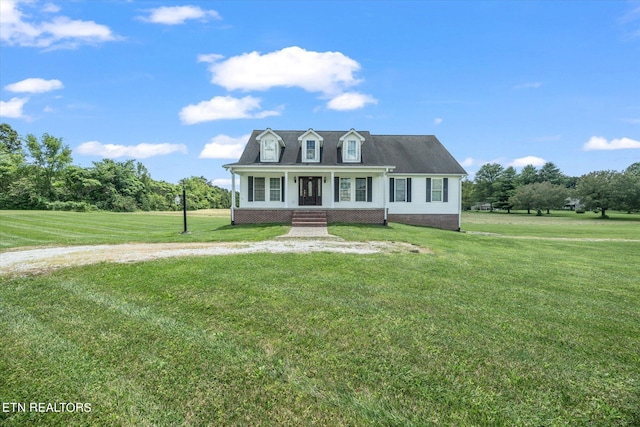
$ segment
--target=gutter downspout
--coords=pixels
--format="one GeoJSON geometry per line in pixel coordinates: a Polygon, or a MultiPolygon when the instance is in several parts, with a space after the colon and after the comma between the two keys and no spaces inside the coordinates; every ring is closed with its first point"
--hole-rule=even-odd
{"type": "Polygon", "coordinates": [[[384,216],[383,225],[386,226],[388,225],[388,190],[389,192],[388,185],[388,178],[387,173],[389,172],[389,168],[386,168],[384,173],[383,174],[383,199],[384,203],[383,208],[384,216]]]}
{"type": "Polygon", "coordinates": [[[461,223],[462,203],[462,177],[460,177],[458,181],[459,186],[458,184],[459,189],[458,194],[458,230],[460,233],[461,229],[461,223]]]}

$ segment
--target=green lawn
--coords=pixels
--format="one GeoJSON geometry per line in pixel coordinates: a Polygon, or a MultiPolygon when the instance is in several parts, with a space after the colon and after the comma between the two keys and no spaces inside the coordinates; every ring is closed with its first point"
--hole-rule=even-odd
{"type": "Polygon", "coordinates": [[[231,227],[229,210],[209,210],[188,212],[188,229],[192,234],[179,234],[184,230],[182,212],[136,213],[91,212],[83,213],[52,211],[0,211],[0,250],[22,246],[49,245],[74,245],[141,242],[155,243],[160,242],[245,241],[262,240],[287,233],[288,227],[280,225],[231,227]]]}
{"type": "MultiPolygon", "coordinates": [[[[552,217],[473,213],[463,217],[464,234],[396,224],[388,226],[331,225],[330,232],[349,239],[405,241],[430,248],[434,253],[359,255],[331,254],[259,254],[171,259],[122,265],[103,264],[61,270],[48,275],[6,279],[0,283],[0,401],[6,402],[91,402],[91,413],[32,413],[0,412],[0,425],[358,425],[637,426],[640,422],[640,219],[602,221],[562,214],[552,217]]],[[[206,240],[265,238],[285,232],[287,227],[226,227],[224,218],[205,217],[191,238],[206,240]]],[[[111,229],[131,228],[162,223],[161,215],[123,214],[112,217],[111,229]]],[[[146,233],[114,233],[109,241],[172,241],[174,234],[151,237],[146,233]]],[[[45,234],[50,213],[28,213],[45,234]]],[[[50,236],[39,244],[86,243],[83,237],[58,241],[50,236]]],[[[16,243],[1,212],[3,236],[16,243]]],[[[84,213],[58,217],[84,222],[84,213]]]]}

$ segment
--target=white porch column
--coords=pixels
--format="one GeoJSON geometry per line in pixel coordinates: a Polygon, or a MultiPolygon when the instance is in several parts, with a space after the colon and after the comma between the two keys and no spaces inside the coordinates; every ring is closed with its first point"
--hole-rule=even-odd
{"type": "Polygon", "coordinates": [[[231,183],[232,190],[231,199],[231,224],[234,225],[235,223],[234,213],[235,209],[236,201],[235,178],[235,174],[231,168],[231,178],[232,176],[231,183]]]}
{"type": "Polygon", "coordinates": [[[383,182],[383,199],[384,225],[387,225],[388,221],[388,204],[389,196],[388,179],[387,172],[388,174],[388,169],[386,169],[382,176],[383,182]]]}
{"type": "Polygon", "coordinates": [[[335,193],[336,189],[334,188],[335,186],[334,171],[331,171],[331,192],[330,196],[331,198],[331,209],[334,209],[335,207],[335,193]]]}
{"type": "Polygon", "coordinates": [[[284,197],[285,203],[284,207],[288,209],[288,171],[285,171],[284,173],[285,179],[284,190],[283,188],[284,193],[284,197]]]}

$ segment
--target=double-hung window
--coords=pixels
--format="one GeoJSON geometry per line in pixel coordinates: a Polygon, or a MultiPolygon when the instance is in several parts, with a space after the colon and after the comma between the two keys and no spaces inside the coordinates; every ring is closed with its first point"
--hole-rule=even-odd
{"type": "Polygon", "coordinates": [[[363,202],[367,201],[367,178],[356,178],[356,191],[355,198],[357,202],[363,202]]]}
{"type": "Polygon", "coordinates": [[[402,178],[396,178],[395,181],[395,201],[398,202],[402,201],[402,202],[406,201],[406,179],[402,178]]]}
{"type": "Polygon", "coordinates": [[[339,201],[350,201],[351,199],[351,179],[349,178],[340,178],[340,182],[339,201]]]}
{"type": "Polygon", "coordinates": [[[255,177],[254,180],[253,188],[254,192],[254,201],[265,201],[265,178],[263,177],[255,177]]]}
{"type": "Polygon", "coordinates": [[[281,179],[279,178],[273,178],[273,177],[269,179],[269,193],[270,195],[269,200],[272,201],[281,201],[281,179]]]}
{"type": "Polygon", "coordinates": [[[314,140],[307,140],[306,143],[305,156],[305,160],[308,161],[317,161],[317,150],[316,141],[314,140]]]}
{"type": "Polygon", "coordinates": [[[441,178],[433,178],[432,180],[431,197],[431,201],[436,202],[442,202],[443,200],[442,196],[443,194],[443,179],[441,178]]]}
{"type": "Polygon", "coordinates": [[[427,178],[426,181],[426,202],[441,202],[448,203],[448,178],[427,178]]]}
{"type": "Polygon", "coordinates": [[[343,157],[343,161],[348,162],[360,162],[360,155],[359,150],[360,152],[359,142],[355,140],[347,140],[343,146],[342,153],[343,157]]]}

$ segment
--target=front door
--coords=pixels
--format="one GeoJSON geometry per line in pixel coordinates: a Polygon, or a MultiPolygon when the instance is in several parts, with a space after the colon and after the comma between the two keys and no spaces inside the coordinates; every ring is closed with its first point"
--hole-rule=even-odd
{"type": "Polygon", "coordinates": [[[304,206],[322,206],[322,186],[321,177],[299,177],[299,205],[304,206]]]}

